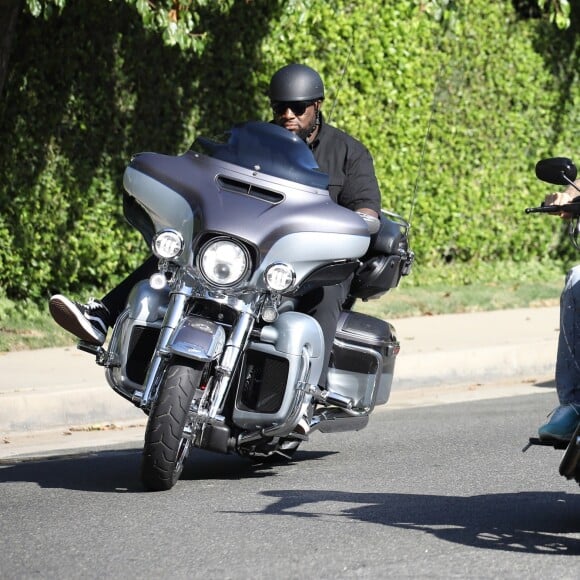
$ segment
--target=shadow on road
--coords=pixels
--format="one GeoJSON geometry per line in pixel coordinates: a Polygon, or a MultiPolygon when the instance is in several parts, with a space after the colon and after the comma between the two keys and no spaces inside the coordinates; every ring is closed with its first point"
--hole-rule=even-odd
{"type": "MultiPolygon", "coordinates": [[[[140,481],[141,450],[140,450],[102,451],[88,454],[21,462],[0,466],[0,484],[10,482],[33,482],[44,488],[65,489],[113,493],[146,493],[140,481]]],[[[234,480],[269,477],[277,474],[281,467],[291,464],[291,461],[259,461],[247,459],[236,455],[225,455],[194,449],[191,453],[180,480],[184,481],[207,480],[234,480]]],[[[315,452],[305,451],[298,454],[300,462],[319,460],[335,452],[315,452]]]]}
{"type": "Polygon", "coordinates": [[[103,451],[95,453],[21,462],[0,466],[0,484],[10,482],[30,482],[38,484],[41,488],[62,489],[101,492],[114,492],[123,493],[144,491],[139,481],[139,469],[141,454],[141,450],[125,451],[103,451]]]}
{"type": "MultiPolygon", "coordinates": [[[[353,521],[424,532],[446,541],[478,548],[539,554],[580,555],[580,494],[536,491],[487,494],[467,496],[390,493],[362,493],[339,491],[303,489],[258,491],[270,503],[261,510],[241,513],[271,515],[293,518],[335,517],[337,524],[351,525],[353,521]]],[[[101,493],[145,493],[139,479],[141,450],[101,451],[94,454],[0,466],[0,484],[14,482],[33,482],[42,488],[78,490],[101,493]]],[[[266,462],[259,463],[234,455],[222,455],[195,449],[187,463],[179,485],[187,485],[187,481],[236,480],[283,476],[284,465],[266,462]]],[[[296,463],[324,460],[331,453],[300,451],[296,456],[296,463]]]]}
{"type": "Polygon", "coordinates": [[[557,492],[527,492],[477,495],[464,497],[391,493],[355,493],[318,490],[282,490],[262,492],[264,496],[277,500],[259,513],[293,517],[328,517],[329,509],[328,502],[342,504],[334,510],[338,518],[344,518],[346,524],[356,521],[425,532],[443,540],[472,547],[526,553],[571,555],[580,555],[580,495],[557,492]],[[325,501],[323,511],[317,512],[315,505],[325,501]],[[567,536],[572,533],[576,538],[567,536]]]}

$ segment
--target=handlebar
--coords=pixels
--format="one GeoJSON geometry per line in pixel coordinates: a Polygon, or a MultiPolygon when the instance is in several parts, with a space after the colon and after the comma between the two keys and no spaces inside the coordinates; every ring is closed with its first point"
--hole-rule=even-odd
{"type": "MultiPolygon", "coordinates": [[[[570,159],[566,158],[555,157],[541,160],[535,165],[536,177],[541,180],[550,183],[558,185],[568,185],[580,192],[580,188],[575,181],[577,177],[577,169],[574,163],[570,159]]],[[[580,250],[580,195],[573,198],[570,203],[558,205],[546,205],[543,202],[540,207],[533,207],[524,209],[526,214],[536,213],[557,214],[564,214],[562,217],[571,218],[568,225],[568,233],[573,244],[576,249],[580,250]]]]}
{"type": "Polygon", "coordinates": [[[542,204],[540,207],[536,207],[526,208],[525,211],[526,214],[535,213],[547,213],[551,214],[556,213],[556,214],[565,213],[569,214],[573,217],[580,217],[580,201],[575,201],[567,204],[557,205],[552,205],[546,206],[542,204]]]}

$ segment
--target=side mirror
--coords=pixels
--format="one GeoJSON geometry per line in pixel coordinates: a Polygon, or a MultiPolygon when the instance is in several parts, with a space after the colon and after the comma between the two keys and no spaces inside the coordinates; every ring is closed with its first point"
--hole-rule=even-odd
{"type": "Polygon", "coordinates": [[[576,180],[577,174],[577,169],[575,165],[570,159],[562,157],[555,157],[541,160],[536,164],[535,170],[537,178],[548,183],[560,185],[568,185],[576,180]]]}

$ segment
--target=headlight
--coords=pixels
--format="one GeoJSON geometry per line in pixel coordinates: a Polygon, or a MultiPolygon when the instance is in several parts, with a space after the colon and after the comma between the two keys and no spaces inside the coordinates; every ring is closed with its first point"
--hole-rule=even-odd
{"type": "Polygon", "coordinates": [[[174,258],[180,255],[183,250],[184,245],[182,236],[176,230],[163,230],[154,236],[151,244],[154,255],[159,258],[168,259],[174,258]]]}
{"type": "Polygon", "coordinates": [[[250,259],[247,249],[240,244],[229,239],[221,238],[212,240],[203,246],[200,252],[198,260],[198,266],[203,276],[213,285],[226,287],[235,285],[241,281],[248,272],[250,268],[250,259]]]}
{"type": "Polygon", "coordinates": [[[274,263],[267,268],[264,274],[264,277],[266,284],[271,291],[280,292],[286,291],[294,285],[295,281],[295,273],[293,269],[290,265],[283,263],[274,263]]]}

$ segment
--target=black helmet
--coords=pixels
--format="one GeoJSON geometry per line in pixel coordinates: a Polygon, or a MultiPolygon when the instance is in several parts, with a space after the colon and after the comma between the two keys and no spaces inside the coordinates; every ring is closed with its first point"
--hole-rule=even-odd
{"type": "Polygon", "coordinates": [[[324,87],[323,82],[319,74],[314,70],[306,65],[296,64],[290,64],[278,70],[272,77],[269,87],[269,98],[273,102],[311,101],[324,99],[324,87]]]}

